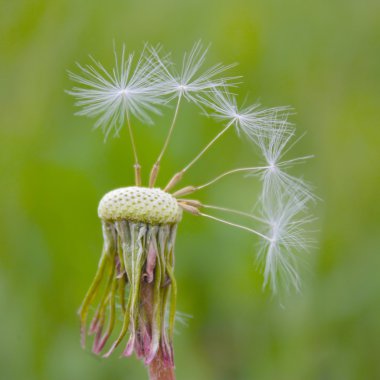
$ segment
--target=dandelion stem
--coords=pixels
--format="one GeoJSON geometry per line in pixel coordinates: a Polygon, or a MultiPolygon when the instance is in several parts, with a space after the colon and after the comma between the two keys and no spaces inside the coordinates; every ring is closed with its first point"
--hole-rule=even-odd
{"type": "Polygon", "coordinates": [[[212,209],[226,212],[247,217],[261,222],[266,222],[261,218],[256,216],[250,213],[248,213],[241,211],[229,208],[221,207],[219,206],[202,204],[200,207],[208,209],[212,209]]]}
{"type": "Polygon", "coordinates": [[[134,159],[135,180],[136,187],[137,186],[141,186],[141,167],[139,163],[138,158],[136,146],[134,138],[134,136],[131,124],[130,119],[129,113],[127,111],[127,124],[133,153],[134,159]]]}
{"type": "Polygon", "coordinates": [[[227,124],[227,126],[214,137],[205,147],[182,171],[183,172],[185,172],[199,160],[203,155],[219,138],[230,128],[233,123],[233,121],[231,121],[231,122],[227,124]]]}
{"type": "Polygon", "coordinates": [[[196,187],[198,191],[199,190],[202,189],[211,185],[218,181],[224,177],[234,173],[240,172],[251,171],[258,171],[268,169],[268,167],[244,167],[246,168],[241,168],[233,169],[229,171],[223,173],[206,183],[202,185],[196,187]]]}
{"type": "Polygon", "coordinates": [[[160,162],[168,146],[170,140],[173,133],[174,127],[178,116],[179,110],[180,105],[182,97],[182,96],[181,92],[178,97],[178,101],[177,102],[175,111],[171,125],[167,136],[163,147],[161,152],[157,160],[157,162],[160,162]]]}
{"type": "MultiPolygon", "coordinates": [[[[267,169],[271,168],[268,165],[263,167],[253,167],[239,168],[228,171],[216,177],[210,181],[202,185],[196,186],[187,186],[171,194],[175,197],[187,195],[204,188],[209,186],[226,176],[234,173],[248,171],[258,171],[267,169]]],[[[164,190],[167,191],[173,187],[182,177],[183,171],[176,174],[169,183],[164,190]]]]}
{"type": "Polygon", "coordinates": [[[174,128],[177,118],[181,101],[182,97],[182,93],[180,93],[178,97],[178,99],[175,110],[171,125],[162,149],[154,165],[150,174],[149,185],[149,187],[154,187],[155,182],[157,178],[160,166],[161,161],[163,156],[164,155],[170,141],[174,128]]]}
{"type": "Polygon", "coordinates": [[[255,230],[248,227],[230,222],[213,216],[203,213],[199,213],[199,215],[228,225],[234,227],[244,230],[259,236],[263,238],[268,241],[271,241],[271,238],[255,230]]]}
{"type": "Polygon", "coordinates": [[[231,122],[227,124],[225,128],[216,135],[202,150],[186,167],[174,175],[166,186],[164,190],[164,191],[168,191],[174,187],[182,178],[184,173],[200,159],[203,155],[233,124],[233,120],[231,122]]]}
{"type": "Polygon", "coordinates": [[[174,368],[172,367],[168,367],[163,364],[164,359],[163,358],[162,348],[160,347],[155,357],[151,363],[149,365],[149,372],[150,380],[175,380],[174,368]]]}

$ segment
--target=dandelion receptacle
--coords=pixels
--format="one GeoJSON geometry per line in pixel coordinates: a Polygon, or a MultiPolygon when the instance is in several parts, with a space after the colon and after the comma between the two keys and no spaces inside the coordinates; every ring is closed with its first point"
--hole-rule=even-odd
{"type": "Polygon", "coordinates": [[[309,184],[289,173],[291,167],[311,157],[284,159],[294,144],[295,128],[288,120],[291,110],[288,106],[264,109],[258,104],[240,107],[234,92],[237,87],[236,77],[224,75],[233,65],[218,64],[204,69],[207,50],[198,42],[184,57],[179,69],[172,63],[170,55],[163,52],[162,47],[146,45],[138,58],[132,53],[127,55],[124,46],[120,55],[115,51],[115,67],[110,71],[92,57],[92,63],[84,66],[78,64],[79,74],[69,73],[70,78],[79,85],[67,92],[75,97],[80,108],[79,114],[96,118],[95,126],[101,128],[107,136],[115,134],[123,127],[127,127],[134,164],[134,183],[108,192],[100,201],[98,214],[102,224],[104,243],[96,274],[79,310],[82,344],[86,345],[87,335],[92,335],[92,352],[107,357],[119,348],[124,357],[134,354],[148,366],[150,380],[170,380],[175,378],[173,337],[176,314],[177,285],[174,273],[175,259],[175,243],[178,225],[185,214],[204,218],[243,230],[255,236],[262,243],[256,254],[264,273],[264,287],[269,286],[274,293],[292,287],[299,291],[301,286],[297,256],[308,250],[311,242],[306,226],[313,219],[310,215],[310,206],[316,199],[309,184]],[[223,124],[219,132],[195,154],[194,158],[173,175],[169,182],[158,186],[161,163],[171,139],[183,101],[188,102],[223,124]],[[259,164],[230,169],[211,178],[205,183],[180,185],[186,180],[186,174],[220,139],[225,138],[232,129],[241,137],[248,139],[264,158],[259,164]],[[255,209],[251,212],[233,209],[225,205],[204,204],[197,195],[199,191],[221,183],[225,176],[244,174],[262,182],[262,191],[254,201],[255,209]],[[144,185],[137,147],[134,135],[133,120],[138,119],[147,124],[153,123],[153,114],[159,115],[169,103],[175,104],[172,121],[164,133],[164,142],[159,154],[149,171],[149,180],[144,185]],[[239,224],[218,216],[214,212],[237,215],[247,222],[239,224]]]}

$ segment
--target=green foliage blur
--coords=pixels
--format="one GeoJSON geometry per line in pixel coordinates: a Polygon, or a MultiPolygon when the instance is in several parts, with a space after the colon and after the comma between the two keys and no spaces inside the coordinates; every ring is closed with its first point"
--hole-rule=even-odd
{"type": "MultiPolygon", "coordinates": [[[[277,298],[262,289],[262,276],[253,261],[258,241],[245,233],[210,221],[186,215],[180,226],[176,250],[176,273],[179,289],[178,310],[191,315],[187,327],[179,324],[175,347],[178,380],[322,380],[380,379],[380,124],[380,2],[373,0],[291,1],[269,0],[195,0],[191,1],[115,0],[102,1],[58,0],[0,1],[0,8],[0,350],[0,380],[72,380],[147,379],[145,367],[134,358],[101,360],[80,348],[77,310],[94,274],[103,243],[96,209],[102,194],[114,188],[133,184],[132,159],[126,131],[104,143],[101,131],[92,131],[93,120],[74,116],[73,99],[63,91],[72,88],[66,70],[75,70],[75,62],[88,63],[90,53],[109,67],[112,63],[113,40],[119,46],[125,42],[129,50],[140,49],[145,41],[162,44],[178,58],[199,39],[212,44],[208,62],[240,63],[231,73],[244,76],[240,93],[252,101],[259,99],[264,106],[293,105],[298,112],[291,117],[305,137],[293,148],[293,156],[315,153],[315,159],[296,169],[315,184],[317,194],[323,199],[316,207],[317,246],[305,260],[303,294],[277,298]]],[[[219,130],[220,125],[199,115],[198,109],[188,106],[181,110],[176,131],[160,172],[161,186],[219,130]]],[[[251,152],[249,145],[231,133],[189,172],[187,184],[199,184],[226,169],[257,163],[259,157],[251,152]]],[[[255,204],[258,186],[254,179],[229,178],[199,195],[205,202],[248,210],[255,204]]],[[[163,141],[172,112],[170,107],[154,128],[135,124],[145,180],[163,141]]]]}

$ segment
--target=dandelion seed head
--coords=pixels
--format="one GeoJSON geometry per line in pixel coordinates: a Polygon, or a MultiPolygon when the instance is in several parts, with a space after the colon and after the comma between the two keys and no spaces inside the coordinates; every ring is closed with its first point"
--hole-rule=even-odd
{"type": "Polygon", "coordinates": [[[174,197],[167,193],[157,188],[149,188],[132,186],[113,190],[105,195],[99,203],[98,214],[102,220],[111,221],[119,220],[123,219],[136,222],[140,222],[154,224],[169,224],[178,223],[181,219],[182,215],[182,211],[174,197]]]}

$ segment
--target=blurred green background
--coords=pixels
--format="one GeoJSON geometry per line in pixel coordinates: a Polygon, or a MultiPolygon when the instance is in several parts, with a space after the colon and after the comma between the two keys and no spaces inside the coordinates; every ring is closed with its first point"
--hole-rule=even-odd
{"type": "MultiPolygon", "coordinates": [[[[73,116],[73,101],[63,90],[71,88],[66,69],[75,70],[75,62],[87,63],[89,53],[109,66],[112,62],[112,43],[126,43],[129,50],[141,48],[143,42],[162,43],[178,57],[199,38],[212,45],[208,62],[240,62],[232,74],[245,76],[240,93],[267,106],[292,105],[297,111],[292,120],[307,134],[293,150],[294,156],[314,153],[317,157],[299,170],[316,185],[317,194],[324,200],[316,207],[318,248],[311,253],[304,271],[304,293],[279,300],[261,289],[262,277],[253,263],[257,241],[246,233],[187,215],[180,226],[176,253],[180,311],[193,315],[186,328],[179,325],[175,343],[178,380],[227,380],[380,379],[380,124],[380,3],[376,1],[227,0],[161,1],[100,0],[4,1],[0,2],[0,223],[0,380],[65,380],[146,379],[145,368],[133,358],[101,360],[80,349],[77,309],[95,271],[102,244],[100,224],[96,214],[98,200],[111,188],[132,184],[131,157],[126,131],[104,144],[101,131],[92,131],[92,120],[73,116]]],[[[221,127],[198,114],[198,109],[184,107],[161,173],[162,184],[197,152],[221,127]]],[[[250,147],[231,133],[188,175],[188,182],[198,184],[223,170],[257,162],[257,155],[251,153],[250,147]]],[[[199,195],[209,203],[248,209],[254,204],[258,188],[255,180],[232,178],[199,195]]],[[[152,127],[136,125],[145,177],[158,151],[170,118],[171,110],[152,127]]]]}

